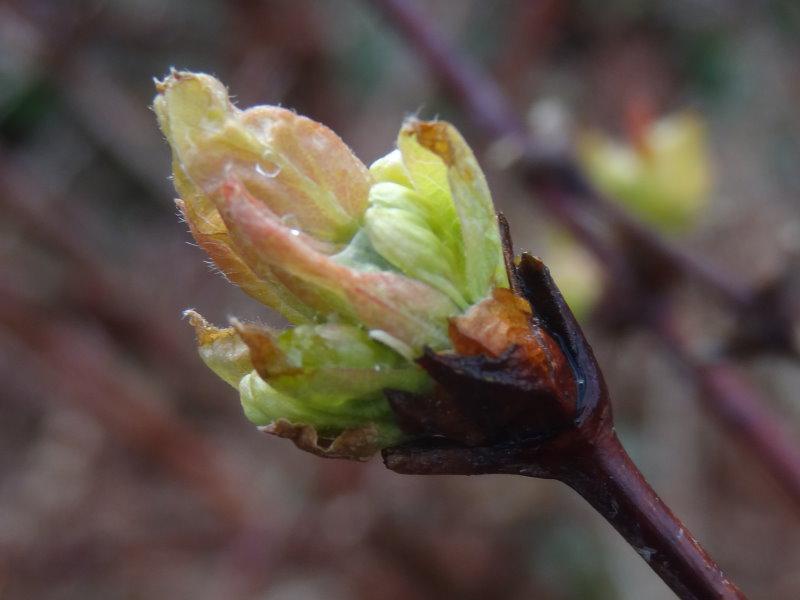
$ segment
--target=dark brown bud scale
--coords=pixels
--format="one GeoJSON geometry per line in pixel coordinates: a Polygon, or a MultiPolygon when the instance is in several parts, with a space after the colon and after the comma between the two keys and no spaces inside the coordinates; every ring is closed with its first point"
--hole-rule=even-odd
{"type": "MultiPolygon", "coordinates": [[[[579,414],[579,394],[584,375],[576,371],[577,362],[562,345],[568,336],[559,332],[550,333],[545,324],[553,318],[535,312],[529,299],[522,295],[526,288],[522,287],[518,293],[508,289],[496,289],[491,297],[473,307],[464,315],[451,319],[449,332],[455,351],[442,353],[426,352],[418,361],[438,384],[433,394],[427,397],[391,392],[386,393],[401,426],[409,434],[474,446],[503,443],[513,443],[548,437],[573,427],[579,414]]],[[[521,262],[529,268],[545,268],[540,261],[526,255],[521,262]]],[[[555,310],[555,304],[545,304],[545,310],[555,310]]],[[[559,310],[566,309],[559,295],[559,310]]],[[[516,267],[512,277],[518,278],[516,267]]]]}

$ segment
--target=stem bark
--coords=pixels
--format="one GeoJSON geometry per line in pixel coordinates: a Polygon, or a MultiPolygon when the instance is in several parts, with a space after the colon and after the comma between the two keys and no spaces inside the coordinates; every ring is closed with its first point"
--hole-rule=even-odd
{"type": "Polygon", "coordinates": [[[565,470],[556,477],[571,487],[590,503],[625,539],[678,596],[684,600],[745,599],[744,595],[724,574],[716,563],[699,544],[683,524],[662,501],[646,481],[621,444],[613,430],[606,430],[582,452],[576,453],[572,467],[565,470]]]}

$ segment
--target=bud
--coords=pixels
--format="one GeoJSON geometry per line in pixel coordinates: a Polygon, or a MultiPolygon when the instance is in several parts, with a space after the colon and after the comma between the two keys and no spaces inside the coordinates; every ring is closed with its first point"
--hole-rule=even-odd
{"type": "Polygon", "coordinates": [[[585,134],[579,144],[579,156],[591,179],[602,192],[621,201],[642,218],[655,226],[667,231],[679,231],[689,226],[706,205],[711,185],[711,170],[706,138],[706,129],[700,118],[688,113],[682,113],[656,121],[640,132],[639,138],[629,145],[624,145],[595,132],[585,134]]]}
{"type": "Polygon", "coordinates": [[[362,458],[402,438],[382,390],[421,394],[431,391],[433,381],[415,361],[426,348],[438,351],[453,349],[449,321],[508,285],[497,222],[487,184],[475,157],[458,132],[448,123],[407,120],[401,128],[396,149],[367,169],[334,133],[322,125],[278,106],[258,106],[243,111],[233,106],[222,83],[207,75],[174,71],[156,85],[155,113],[172,150],[175,186],[181,198],[177,201],[195,239],[226,277],[262,303],[275,309],[297,326],[282,333],[234,320],[228,329],[213,328],[194,312],[187,313],[196,329],[200,353],[209,367],[239,390],[246,416],[268,431],[294,439],[298,445],[321,454],[362,458]]]}

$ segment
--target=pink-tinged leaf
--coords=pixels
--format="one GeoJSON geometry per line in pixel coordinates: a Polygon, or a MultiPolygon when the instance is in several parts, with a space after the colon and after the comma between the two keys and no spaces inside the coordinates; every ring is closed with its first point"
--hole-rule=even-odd
{"type": "Polygon", "coordinates": [[[263,143],[264,151],[260,161],[250,170],[237,171],[237,175],[254,196],[262,200],[289,225],[300,229],[321,240],[345,243],[353,236],[366,209],[369,189],[372,179],[366,167],[333,131],[319,123],[288,110],[273,106],[257,106],[241,113],[240,122],[263,143]]]}
{"type": "Polygon", "coordinates": [[[216,232],[203,231],[201,221],[192,214],[188,206],[181,200],[177,200],[176,204],[189,226],[191,234],[200,247],[206,252],[215,265],[230,281],[241,288],[247,294],[258,301],[277,310],[290,322],[296,324],[310,322],[314,317],[314,312],[305,305],[281,283],[273,273],[264,272],[260,278],[237,254],[226,228],[216,232]]]}
{"type": "Polygon", "coordinates": [[[394,272],[370,270],[361,271],[338,264],[327,255],[315,249],[315,241],[303,233],[286,226],[237,181],[229,179],[215,197],[220,212],[243,259],[257,275],[278,268],[303,285],[302,289],[293,288],[292,279],[284,280],[286,286],[323,315],[333,313],[350,322],[359,322],[369,329],[383,331],[417,351],[426,345],[436,348],[448,346],[446,318],[458,313],[458,308],[443,294],[424,284],[394,272]]]}

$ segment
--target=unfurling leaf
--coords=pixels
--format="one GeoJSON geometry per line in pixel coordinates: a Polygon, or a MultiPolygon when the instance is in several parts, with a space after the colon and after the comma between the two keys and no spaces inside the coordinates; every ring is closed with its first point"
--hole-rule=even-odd
{"type": "Polygon", "coordinates": [[[509,290],[496,217],[485,178],[470,148],[451,124],[410,119],[401,126],[396,148],[367,169],[337,135],[322,125],[282,108],[261,105],[243,111],[233,105],[223,84],[208,75],[174,71],[156,86],[155,112],[172,151],[178,205],[195,239],[229,280],[260,302],[278,311],[296,326],[281,332],[233,319],[231,328],[214,328],[193,311],[186,312],[196,330],[200,354],[209,367],[238,390],[246,417],[266,431],[292,439],[298,446],[322,455],[361,458],[406,438],[384,393],[433,395],[436,378],[420,366],[431,353],[484,354],[494,360],[512,349],[544,383],[557,379],[560,371],[547,365],[558,358],[554,341],[536,328],[529,305],[509,290]]]}

